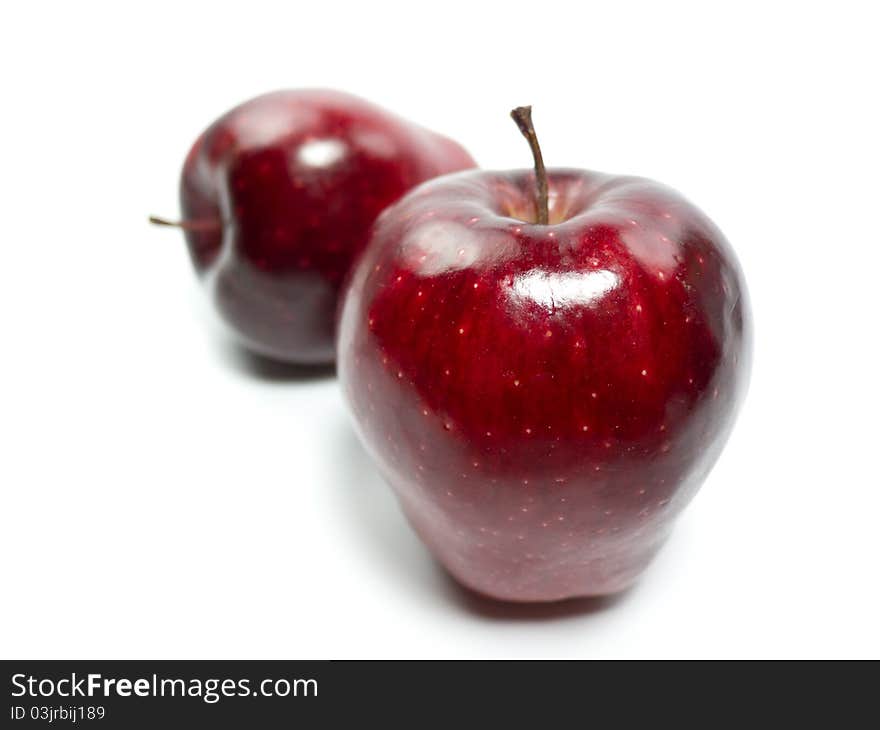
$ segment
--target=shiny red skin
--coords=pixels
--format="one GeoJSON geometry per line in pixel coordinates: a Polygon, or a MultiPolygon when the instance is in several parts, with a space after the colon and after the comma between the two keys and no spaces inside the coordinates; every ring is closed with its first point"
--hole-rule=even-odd
{"type": "Polygon", "coordinates": [[[334,322],[339,288],[355,257],[365,247],[370,227],[380,211],[418,183],[438,175],[475,166],[471,157],[456,143],[403,120],[357,97],[329,90],[301,90],[270,93],[241,104],[217,120],[194,143],[183,168],[180,194],[184,220],[220,222],[216,228],[185,231],[192,259],[224,319],[248,349],[278,360],[301,364],[325,364],[334,360],[334,322]]]}
{"type": "Polygon", "coordinates": [[[735,255],[721,233],[701,212],[675,192],[652,181],[573,170],[550,170],[551,225],[539,226],[520,219],[534,220],[532,172],[464,172],[425,183],[381,215],[343,301],[338,339],[338,372],[361,435],[418,534],[453,576],[481,594],[512,601],[546,601],[614,593],[629,586],[659,550],[676,518],[703,482],[726,441],[747,382],[750,358],[750,323],[746,289],[735,255]]]}

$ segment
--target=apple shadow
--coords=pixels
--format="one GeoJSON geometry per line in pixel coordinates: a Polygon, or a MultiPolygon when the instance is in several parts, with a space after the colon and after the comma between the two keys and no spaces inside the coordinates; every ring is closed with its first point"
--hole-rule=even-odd
{"type": "Polygon", "coordinates": [[[371,565],[384,571],[389,581],[399,583],[408,594],[432,595],[444,589],[444,574],[409,526],[392,492],[346,419],[341,419],[337,443],[338,458],[335,463],[339,473],[335,481],[340,491],[340,508],[351,533],[362,547],[360,552],[371,565]]]}
{"type": "Polygon", "coordinates": [[[248,377],[269,383],[311,382],[335,377],[336,372],[334,363],[319,365],[299,365],[280,361],[252,352],[237,344],[226,339],[218,342],[217,348],[224,363],[235,371],[248,377]]]}
{"type": "Polygon", "coordinates": [[[587,616],[600,614],[626,602],[632,592],[632,588],[613,595],[565,599],[559,601],[522,603],[497,600],[483,595],[463,586],[447,574],[448,592],[452,600],[465,610],[481,618],[499,621],[512,621],[535,622],[557,620],[568,618],[582,618],[587,616]]]}
{"type": "Polygon", "coordinates": [[[225,325],[216,311],[210,304],[209,297],[204,296],[199,286],[194,282],[190,290],[191,309],[198,325],[204,328],[209,347],[223,365],[231,371],[248,379],[260,381],[268,384],[303,383],[318,381],[335,377],[335,363],[320,365],[299,365],[288,363],[255,353],[239,344],[229,327],[225,325]]]}
{"type": "Polygon", "coordinates": [[[598,615],[627,601],[633,589],[611,596],[573,599],[542,603],[519,603],[502,601],[485,596],[461,585],[433,558],[409,525],[389,487],[359,441],[350,424],[345,423],[338,441],[339,483],[345,491],[341,502],[347,512],[345,516],[362,543],[369,559],[385,567],[389,579],[404,584],[404,591],[438,596],[453,608],[482,620],[501,622],[531,622],[554,621],[598,615]]]}

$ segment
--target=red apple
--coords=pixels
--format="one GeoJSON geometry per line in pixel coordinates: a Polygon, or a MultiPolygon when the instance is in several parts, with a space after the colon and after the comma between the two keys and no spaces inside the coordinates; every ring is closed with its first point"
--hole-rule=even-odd
{"type": "Polygon", "coordinates": [[[276,359],[301,364],[331,363],[334,358],[334,316],[339,288],[354,259],[366,243],[370,227],[379,212],[415,185],[437,175],[474,166],[472,158],[456,143],[397,117],[359,98],[326,89],[273,92],[246,102],[221,117],[198,138],[185,161],[181,182],[182,223],[193,262],[223,317],[247,349],[276,359]]]}
{"type": "MultiPolygon", "coordinates": [[[[343,299],[338,340],[339,375],[359,431],[418,534],[455,578],[481,594],[513,601],[545,601],[613,593],[628,587],[656,554],[677,517],[704,481],[729,435],[749,374],[750,319],[744,280],[731,246],[707,217],[675,191],[649,180],[571,169],[544,170],[537,152],[537,190],[546,180],[550,201],[536,192],[536,173],[472,171],[446,176],[421,185],[381,215],[343,299]]],[[[517,110],[520,125],[533,137],[526,108],[517,110]]]]}

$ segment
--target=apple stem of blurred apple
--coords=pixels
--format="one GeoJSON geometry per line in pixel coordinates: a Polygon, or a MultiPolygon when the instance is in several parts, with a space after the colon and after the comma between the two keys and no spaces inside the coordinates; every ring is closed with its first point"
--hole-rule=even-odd
{"type": "Polygon", "coordinates": [[[148,221],[152,224],[161,226],[174,227],[189,231],[201,232],[206,231],[215,230],[221,226],[220,221],[213,219],[199,219],[193,220],[175,221],[155,216],[150,216],[148,221]]]}
{"type": "Polygon", "coordinates": [[[546,226],[549,222],[549,205],[548,182],[542,154],[531,116],[531,106],[518,107],[511,111],[511,116],[516,123],[519,129],[528,142],[533,154],[537,189],[536,198],[537,223],[546,226]]]}

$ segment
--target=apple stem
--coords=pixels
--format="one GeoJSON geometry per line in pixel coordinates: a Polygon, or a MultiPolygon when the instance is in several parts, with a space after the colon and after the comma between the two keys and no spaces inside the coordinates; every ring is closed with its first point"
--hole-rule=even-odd
{"type": "Polygon", "coordinates": [[[534,160],[537,192],[536,199],[537,223],[546,226],[549,222],[549,204],[548,181],[541,150],[533,124],[531,116],[531,106],[518,107],[511,111],[511,116],[516,123],[519,129],[530,145],[534,160]]]}
{"type": "Polygon", "coordinates": [[[221,227],[220,221],[213,219],[199,219],[193,220],[175,221],[155,216],[149,216],[149,222],[155,225],[163,226],[174,227],[189,231],[201,232],[206,231],[215,230],[221,227]]]}

